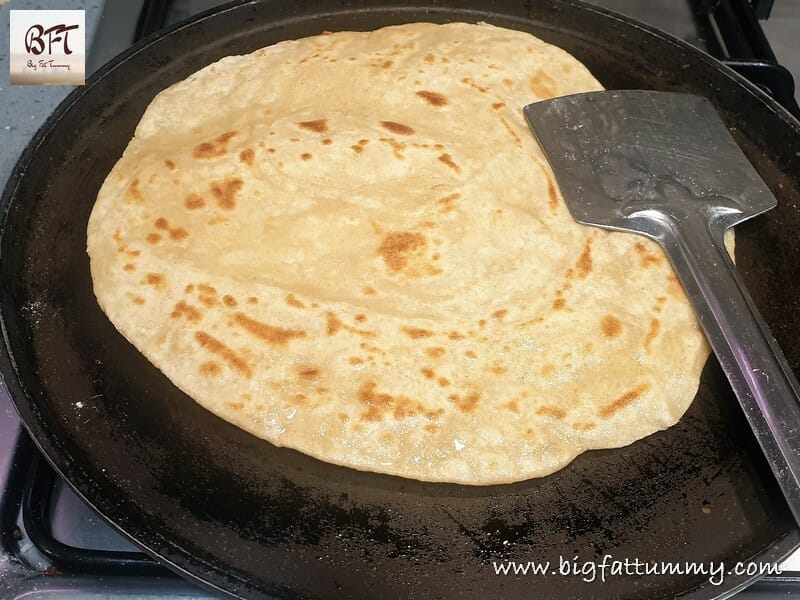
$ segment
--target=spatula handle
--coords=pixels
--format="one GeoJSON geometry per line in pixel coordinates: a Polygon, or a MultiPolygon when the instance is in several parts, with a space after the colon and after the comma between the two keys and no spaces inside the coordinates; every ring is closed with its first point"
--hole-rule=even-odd
{"type": "Polygon", "coordinates": [[[665,250],[696,312],[712,348],[731,384],[796,520],[800,524],[800,387],[776,341],[747,291],[724,245],[725,215],[708,214],[698,211],[678,217],[662,214],[655,217],[659,222],[656,238],[665,250]]]}

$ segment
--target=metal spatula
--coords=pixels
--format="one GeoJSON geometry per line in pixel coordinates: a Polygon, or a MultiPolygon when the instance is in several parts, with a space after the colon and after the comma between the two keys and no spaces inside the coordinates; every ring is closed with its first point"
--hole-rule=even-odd
{"type": "Polygon", "coordinates": [[[707,337],[734,390],[798,523],[800,523],[800,388],[774,338],[758,312],[722,243],[725,230],[776,206],[778,202],[741,151],[709,101],[693,95],[646,91],[609,91],[568,96],[525,106],[524,114],[549,161],[572,216],[582,224],[639,233],[657,241],[666,252],[698,316],[707,337]]]}

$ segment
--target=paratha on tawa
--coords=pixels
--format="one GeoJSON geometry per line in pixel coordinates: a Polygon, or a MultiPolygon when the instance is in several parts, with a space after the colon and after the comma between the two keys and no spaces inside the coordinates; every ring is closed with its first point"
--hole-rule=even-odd
{"type": "Polygon", "coordinates": [[[552,473],[586,449],[622,446],[675,423],[691,403],[709,350],[682,290],[659,247],[641,237],[580,226],[568,214],[539,147],[522,119],[521,107],[537,99],[602,88],[572,56],[525,33],[482,24],[411,24],[365,33],[344,32],[280,43],[245,56],[227,57],[160,93],[149,106],[124,154],[104,183],[88,225],[88,249],[96,298],[115,326],[180,388],[215,414],[277,445],[288,446],[333,463],[424,480],[480,484],[508,482],[552,473]]]}

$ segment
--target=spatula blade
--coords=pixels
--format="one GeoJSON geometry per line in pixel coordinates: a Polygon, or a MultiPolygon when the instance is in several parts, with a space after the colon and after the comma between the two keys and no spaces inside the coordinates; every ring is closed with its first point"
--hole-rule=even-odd
{"type": "Polygon", "coordinates": [[[702,97],[678,93],[635,90],[597,92],[567,96],[528,105],[524,109],[526,120],[543,149],[573,218],[581,223],[617,229],[637,229],[628,217],[639,211],[667,206],[674,212],[685,203],[723,207],[729,226],[773,208],[777,200],[742,152],[710,102],[702,97]]]}
{"type": "Polygon", "coordinates": [[[723,243],[724,229],[776,206],[776,200],[741,151],[710,103],[703,98],[681,94],[644,91],[594,93],[565,97],[526,106],[524,114],[550,162],[568,208],[578,222],[645,234],[657,241],[666,252],[707,337],[798,523],[800,519],[800,453],[798,446],[800,427],[800,385],[739,276],[723,243]]]}

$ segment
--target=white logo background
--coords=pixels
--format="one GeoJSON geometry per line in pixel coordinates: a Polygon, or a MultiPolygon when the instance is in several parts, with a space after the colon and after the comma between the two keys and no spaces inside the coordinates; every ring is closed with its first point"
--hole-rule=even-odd
{"type": "Polygon", "coordinates": [[[45,84],[82,85],[85,81],[85,12],[81,10],[10,10],[10,84],[45,84]],[[46,31],[59,25],[78,26],[78,28],[65,31],[46,31]],[[26,47],[26,35],[32,47],[30,53],[26,47]],[[30,28],[35,26],[39,27],[29,33],[30,28]]]}

